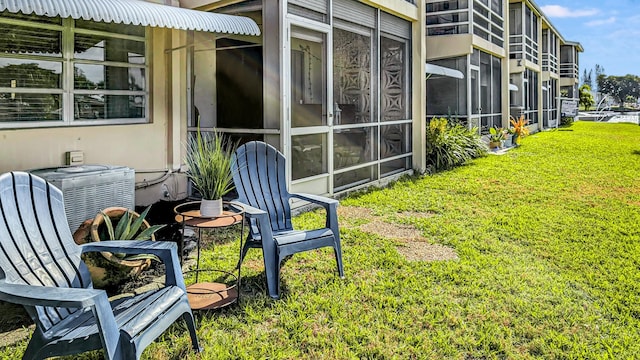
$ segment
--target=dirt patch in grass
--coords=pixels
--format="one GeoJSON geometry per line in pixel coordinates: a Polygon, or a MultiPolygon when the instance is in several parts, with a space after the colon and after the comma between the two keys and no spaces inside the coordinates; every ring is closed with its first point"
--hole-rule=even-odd
{"type": "Polygon", "coordinates": [[[397,247],[399,253],[403,255],[408,261],[434,261],[457,260],[459,259],[454,249],[450,247],[438,244],[430,244],[425,242],[415,241],[409,241],[402,244],[397,247]]]}
{"type": "MultiPolygon", "coordinates": [[[[340,221],[342,226],[348,228],[358,228],[365,232],[400,241],[397,247],[399,253],[405,257],[408,261],[434,261],[457,260],[458,257],[453,248],[438,244],[431,244],[427,238],[423,237],[422,232],[413,225],[405,224],[392,223],[384,221],[384,217],[374,215],[372,211],[366,208],[354,207],[339,207],[339,213],[340,221]]],[[[399,218],[428,218],[435,215],[430,212],[404,212],[396,214],[399,218]]]]}
{"type": "Polygon", "coordinates": [[[379,235],[383,237],[404,240],[422,238],[421,232],[413,226],[402,224],[393,224],[377,220],[372,221],[361,225],[358,227],[363,231],[379,235]]]}

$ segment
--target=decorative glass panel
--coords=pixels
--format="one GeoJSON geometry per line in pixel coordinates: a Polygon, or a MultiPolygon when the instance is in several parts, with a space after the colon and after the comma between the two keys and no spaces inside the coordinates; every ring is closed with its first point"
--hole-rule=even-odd
{"type": "Polygon", "coordinates": [[[62,63],[58,62],[23,59],[18,59],[0,58],[0,87],[23,88],[50,88],[48,89],[62,88],[62,63]]]}
{"type": "Polygon", "coordinates": [[[76,34],[74,40],[74,55],[76,59],[103,61],[121,62],[135,64],[145,64],[145,43],[142,41],[114,38],[103,35],[96,35],[76,34]]]}
{"type": "Polygon", "coordinates": [[[0,93],[0,122],[27,121],[58,121],[62,120],[62,94],[56,94],[14,93],[0,93]]]}
{"type": "Polygon", "coordinates": [[[377,140],[376,135],[377,129],[370,127],[364,127],[362,128],[334,130],[334,169],[340,169],[345,168],[368,162],[377,160],[377,140]]]}
{"type": "Polygon", "coordinates": [[[411,157],[402,158],[388,161],[380,164],[380,171],[382,177],[387,176],[393,175],[393,174],[401,172],[411,168],[411,157]]]}
{"type": "Polygon", "coordinates": [[[78,120],[113,119],[120,119],[145,118],[145,96],[141,95],[114,95],[95,94],[91,95],[74,95],[74,118],[78,120]]]}
{"type": "Polygon", "coordinates": [[[334,124],[366,123],[371,121],[371,38],[336,28],[334,32],[334,119],[334,124]]]}
{"type": "Polygon", "coordinates": [[[0,36],[0,53],[11,55],[14,54],[43,56],[54,57],[62,57],[62,32],[58,30],[52,30],[33,27],[21,26],[13,24],[0,24],[0,32],[3,36],[0,36]]]}
{"type": "Polygon", "coordinates": [[[371,182],[378,179],[377,172],[377,166],[369,166],[335,174],[334,177],[334,191],[338,191],[359,185],[371,182]]]}
{"type": "Polygon", "coordinates": [[[294,180],[316,175],[322,174],[327,172],[326,152],[326,134],[313,134],[311,135],[306,135],[292,136],[292,161],[291,165],[292,171],[292,179],[294,180]]]}
{"type": "Polygon", "coordinates": [[[406,57],[406,46],[404,42],[399,41],[384,37],[380,38],[380,68],[381,116],[383,121],[401,120],[408,118],[408,106],[407,81],[406,74],[409,61],[406,57]]]}
{"type": "Polygon", "coordinates": [[[101,65],[75,64],[74,89],[80,89],[95,90],[99,89],[114,90],[121,90],[144,91],[146,86],[145,73],[145,68],[134,68],[111,66],[101,65]]]}
{"type": "Polygon", "coordinates": [[[380,128],[380,158],[382,159],[399,155],[405,154],[411,151],[410,146],[410,123],[402,124],[382,126],[380,128]]]}

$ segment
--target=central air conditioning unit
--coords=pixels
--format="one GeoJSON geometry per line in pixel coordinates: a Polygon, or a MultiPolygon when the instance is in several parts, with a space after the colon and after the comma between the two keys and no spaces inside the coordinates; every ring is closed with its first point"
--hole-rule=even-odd
{"type": "Polygon", "coordinates": [[[134,210],[135,202],[135,170],[122,166],[96,165],[81,165],[77,166],[31,170],[31,173],[44,179],[62,191],[64,198],[65,211],[71,232],[74,233],[85,220],[94,218],[99,211],[109,207],[119,206],[134,210]]]}

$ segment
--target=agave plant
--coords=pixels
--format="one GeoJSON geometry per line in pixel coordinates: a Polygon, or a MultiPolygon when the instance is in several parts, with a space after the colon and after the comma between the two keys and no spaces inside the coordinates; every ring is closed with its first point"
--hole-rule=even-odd
{"type": "Polygon", "coordinates": [[[528,122],[524,117],[524,115],[520,115],[520,116],[517,120],[512,116],[510,116],[510,122],[513,128],[513,133],[515,137],[515,143],[520,145],[520,140],[525,137],[529,135],[529,130],[526,126],[528,122]]]}
{"type": "MultiPolygon", "coordinates": [[[[101,211],[106,229],[101,235],[101,239],[108,240],[149,240],[155,232],[163,228],[166,225],[152,225],[143,229],[142,226],[151,206],[148,206],[135,220],[132,211],[125,211],[118,221],[114,229],[112,218],[105,213],[101,211]]],[[[153,255],[147,254],[127,255],[119,253],[114,253],[114,255],[121,259],[130,261],[135,260],[151,259],[159,261],[161,260],[153,255]]]]}

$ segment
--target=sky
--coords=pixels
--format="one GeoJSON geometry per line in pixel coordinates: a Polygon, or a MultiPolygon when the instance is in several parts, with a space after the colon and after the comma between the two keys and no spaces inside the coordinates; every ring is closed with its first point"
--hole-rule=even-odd
{"type": "Polygon", "coordinates": [[[640,76],[640,0],[535,0],[536,4],[540,7],[552,24],[566,40],[578,42],[583,46],[584,52],[579,55],[580,75],[581,82],[584,69],[588,71],[594,69],[596,64],[603,66],[605,75],[623,76],[629,74],[640,76]]]}

